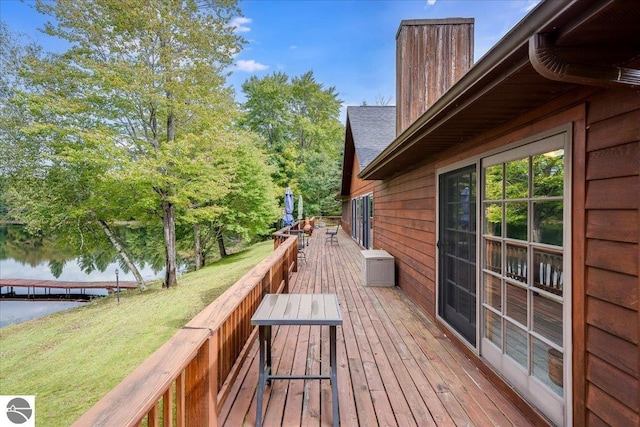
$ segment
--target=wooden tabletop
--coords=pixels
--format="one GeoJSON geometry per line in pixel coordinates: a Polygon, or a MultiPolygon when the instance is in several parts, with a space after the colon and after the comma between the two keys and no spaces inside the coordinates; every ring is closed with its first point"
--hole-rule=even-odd
{"type": "Polygon", "coordinates": [[[336,294],[267,294],[263,299],[251,320],[252,324],[257,325],[324,325],[335,326],[343,323],[337,296],[336,294]]]}

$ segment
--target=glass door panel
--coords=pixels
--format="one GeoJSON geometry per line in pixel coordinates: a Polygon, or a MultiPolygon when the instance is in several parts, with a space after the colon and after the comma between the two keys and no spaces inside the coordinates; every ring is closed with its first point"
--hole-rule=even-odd
{"type": "Polygon", "coordinates": [[[476,165],[439,175],[439,254],[438,313],[448,324],[462,335],[474,347],[476,342],[476,184],[476,165]]]}
{"type": "Polygon", "coordinates": [[[564,364],[565,313],[564,300],[564,205],[565,199],[564,176],[564,152],[561,144],[554,147],[562,138],[552,137],[541,142],[496,155],[486,159],[482,171],[481,194],[482,217],[481,252],[481,297],[482,317],[480,336],[482,340],[481,353],[519,391],[539,407],[555,408],[545,412],[552,420],[562,420],[564,364]]]}

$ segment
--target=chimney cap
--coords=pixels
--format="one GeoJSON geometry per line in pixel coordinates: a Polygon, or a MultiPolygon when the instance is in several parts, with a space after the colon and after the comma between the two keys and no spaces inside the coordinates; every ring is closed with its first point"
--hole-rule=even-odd
{"type": "Polygon", "coordinates": [[[423,26],[446,25],[462,25],[469,24],[473,25],[475,21],[475,18],[471,18],[451,17],[453,18],[431,19],[414,19],[402,20],[396,35],[397,39],[403,27],[414,26],[423,26]]]}

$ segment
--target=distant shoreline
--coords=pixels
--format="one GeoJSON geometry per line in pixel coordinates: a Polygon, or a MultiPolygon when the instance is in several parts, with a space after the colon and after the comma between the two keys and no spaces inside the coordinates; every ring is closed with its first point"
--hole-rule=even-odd
{"type": "MultiPolygon", "coordinates": [[[[0,226],[5,225],[27,225],[26,223],[21,221],[15,220],[0,219],[0,226]]],[[[113,224],[118,225],[127,225],[131,226],[140,225],[140,221],[114,221],[113,224]]]]}

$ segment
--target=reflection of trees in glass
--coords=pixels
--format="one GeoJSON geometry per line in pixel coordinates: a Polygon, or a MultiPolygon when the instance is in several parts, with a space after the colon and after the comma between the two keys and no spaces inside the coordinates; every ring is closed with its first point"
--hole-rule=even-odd
{"type": "Polygon", "coordinates": [[[524,158],[518,160],[512,161],[505,164],[505,190],[507,199],[526,198],[529,196],[529,158],[524,158]]]}
{"type": "MultiPolygon", "coordinates": [[[[534,175],[533,184],[533,198],[554,197],[562,198],[564,186],[564,153],[562,149],[552,152],[534,156],[532,159],[534,175]]],[[[533,209],[533,232],[532,241],[562,246],[563,228],[563,203],[561,199],[556,201],[534,202],[533,209]]]]}
{"type": "Polygon", "coordinates": [[[534,197],[551,197],[555,196],[559,197],[563,197],[564,179],[564,153],[562,149],[551,152],[533,156],[534,197]]]}
{"type": "MultiPolygon", "coordinates": [[[[484,188],[485,200],[503,201],[502,193],[503,185],[505,190],[505,199],[534,199],[532,210],[532,241],[562,246],[562,232],[564,173],[564,154],[562,149],[554,151],[485,168],[484,188]],[[554,198],[543,202],[542,198],[554,198]],[[532,180],[528,179],[531,170],[532,180]],[[534,185],[530,189],[530,181],[534,185]]],[[[529,207],[529,203],[523,202],[508,202],[505,209],[505,220],[507,227],[507,237],[527,240],[527,234],[529,207]]],[[[485,234],[490,230],[498,230],[502,220],[502,204],[485,204],[484,214],[486,223],[485,234]]]]}
{"type": "MultiPolygon", "coordinates": [[[[526,199],[529,195],[529,158],[524,158],[505,163],[505,191],[507,199],[526,199]]],[[[506,229],[507,237],[520,240],[527,240],[528,203],[524,202],[508,202],[505,207],[506,229]]]]}
{"type": "MultiPolygon", "coordinates": [[[[488,167],[485,169],[484,180],[485,180],[484,189],[485,200],[494,200],[498,201],[503,199],[503,164],[488,167]]],[[[486,223],[484,233],[499,236],[501,235],[502,217],[502,204],[485,204],[484,213],[486,223]]]]}

